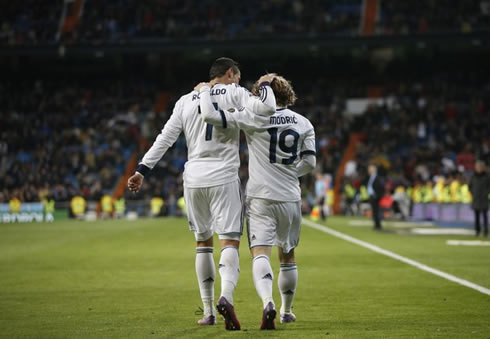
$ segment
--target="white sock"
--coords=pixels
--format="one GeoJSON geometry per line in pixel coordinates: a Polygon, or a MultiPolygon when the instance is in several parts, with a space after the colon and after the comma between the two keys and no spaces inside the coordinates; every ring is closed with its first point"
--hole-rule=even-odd
{"type": "Polygon", "coordinates": [[[210,315],[215,315],[214,306],[214,289],[215,271],[215,267],[213,255],[213,247],[196,247],[196,272],[200,290],[201,298],[203,303],[204,313],[205,316],[210,315]]]}
{"type": "Polygon", "coordinates": [[[296,290],[297,283],[298,277],[298,273],[296,263],[290,263],[286,264],[281,264],[278,280],[278,286],[281,293],[282,304],[280,310],[281,314],[290,313],[292,312],[292,305],[296,290]]]}
{"type": "Polygon", "coordinates": [[[219,271],[221,278],[221,296],[223,296],[233,305],[233,293],[238,281],[239,275],[239,260],[238,249],[233,246],[227,246],[222,249],[221,254],[219,265],[219,271]]]}
{"type": "Polygon", "coordinates": [[[252,270],[253,272],[253,277],[256,289],[259,296],[262,299],[264,308],[265,308],[270,301],[274,304],[272,296],[272,292],[273,274],[269,258],[265,255],[257,255],[253,260],[252,270]]]}

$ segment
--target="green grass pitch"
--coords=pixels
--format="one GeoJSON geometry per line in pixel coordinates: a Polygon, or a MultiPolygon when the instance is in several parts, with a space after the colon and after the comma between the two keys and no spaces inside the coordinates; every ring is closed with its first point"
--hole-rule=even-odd
{"type": "MultiPolygon", "coordinates": [[[[195,243],[184,219],[165,219],[118,220],[90,222],[61,221],[50,224],[0,224],[0,337],[11,338],[209,338],[226,337],[247,338],[270,337],[299,338],[369,338],[373,337],[448,338],[490,338],[490,296],[486,295],[334,237],[304,226],[297,256],[299,279],[294,311],[298,319],[296,323],[284,325],[278,323],[276,332],[260,331],[261,303],[255,291],[251,275],[251,260],[244,236],[240,253],[241,273],[235,296],[235,307],[243,329],[239,332],[225,332],[222,320],[214,327],[198,327],[195,310],[201,305],[194,267],[195,243]]],[[[490,247],[459,247],[446,245],[446,239],[469,239],[461,236],[420,236],[373,232],[370,228],[348,226],[348,218],[330,218],[326,224],[337,230],[485,287],[490,287],[490,247]]],[[[274,250],[273,266],[277,279],[278,265],[277,254],[274,250]]],[[[281,301],[274,281],[274,297],[279,307],[281,301]]],[[[219,292],[219,275],[217,275],[216,296],[219,292]]],[[[215,259],[218,263],[219,250],[215,250],[215,259]]]]}

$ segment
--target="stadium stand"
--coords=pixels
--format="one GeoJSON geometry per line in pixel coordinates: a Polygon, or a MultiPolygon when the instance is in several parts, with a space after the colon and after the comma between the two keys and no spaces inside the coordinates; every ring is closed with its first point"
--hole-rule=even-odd
{"type": "Polygon", "coordinates": [[[444,0],[430,1],[418,0],[409,2],[401,0],[388,0],[386,1],[381,1],[381,12],[380,19],[378,23],[378,34],[415,34],[449,32],[447,31],[467,33],[476,30],[488,30],[490,23],[490,2],[486,1],[476,1],[468,0],[458,1],[444,0]]]}
{"type": "Polygon", "coordinates": [[[358,33],[361,0],[345,0],[336,5],[331,1],[260,1],[254,0],[240,3],[234,2],[206,1],[197,3],[190,1],[157,1],[153,0],[139,1],[126,0],[112,3],[88,0],[78,33],[78,39],[85,42],[100,41],[115,41],[146,38],[175,39],[200,38],[218,40],[258,38],[325,33],[339,33],[353,35],[358,33]]]}
{"type": "MultiPolygon", "coordinates": [[[[15,45],[63,42],[88,44],[99,43],[121,43],[151,39],[170,40],[195,39],[218,40],[228,40],[323,36],[327,35],[342,36],[357,36],[361,34],[364,7],[362,0],[322,1],[261,1],[253,0],[241,3],[216,1],[212,0],[196,2],[188,1],[130,0],[108,1],[89,0],[81,1],[81,10],[74,12],[81,17],[75,21],[67,34],[61,34],[64,21],[73,9],[59,0],[43,3],[30,0],[21,2],[3,2],[0,6],[0,44],[15,45]]],[[[481,30],[488,30],[490,23],[490,1],[461,0],[456,2],[448,0],[426,1],[420,0],[408,2],[400,0],[375,1],[374,13],[378,13],[373,20],[376,35],[399,35],[450,32],[466,33],[481,30]]]]}
{"type": "Polygon", "coordinates": [[[1,83],[0,89],[3,94],[0,100],[0,126],[2,159],[0,169],[3,184],[0,188],[0,202],[7,202],[14,196],[23,201],[38,201],[48,195],[52,196],[56,201],[68,201],[76,194],[82,194],[88,199],[96,199],[104,192],[112,190],[117,180],[125,168],[127,159],[139,140],[139,124],[145,112],[149,111],[155,96],[155,91],[151,86],[131,84],[103,83],[92,83],[88,88],[79,84],[59,82],[45,83],[39,81],[35,83],[1,83]]]}
{"type": "MultiPolygon", "coordinates": [[[[414,76],[401,65],[396,76],[390,77],[374,53],[370,61],[362,60],[362,48],[339,52],[329,50],[316,60],[317,69],[310,69],[307,81],[303,72],[309,65],[298,68],[297,59],[322,54],[313,48],[289,60],[283,57],[268,63],[286,71],[298,94],[297,111],[306,115],[316,128],[319,171],[331,174],[338,182],[337,193],[343,192],[343,207],[348,199],[349,184],[359,196],[368,162],[376,162],[387,179],[386,192],[394,196],[397,187],[415,188],[442,175],[446,178],[456,176],[464,184],[476,159],[490,160],[489,119],[490,92],[487,72],[460,70],[456,64],[424,74],[423,69],[414,76]],[[377,99],[357,116],[345,114],[350,98],[377,99]],[[349,161],[342,161],[352,133],[356,133],[355,151],[349,161]],[[334,67],[346,67],[344,71],[324,73],[316,71],[325,64],[334,67]],[[343,172],[338,172],[340,163],[348,173],[342,185],[343,172]],[[347,54],[350,61],[341,61],[347,54]]],[[[121,193],[120,184],[131,158],[139,159],[168,119],[174,103],[181,94],[190,90],[199,79],[170,55],[155,56],[146,51],[144,57],[115,57],[120,68],[130,68],[148,64],[165,74],[149,85],[142,74],[107,77],[103,80],[74,81],[71,74],[55,79],[34,81],[29,72],[38,71],[24,59],[12,57],[24,78],[16,74],[0,83],[0,203],[8,203],[14,196],[24,202],[39,201],[48,195],[60,203],[80,194],[87,200],[99,200],[105,194],[121,193]],[[161,109],[154,109],[161,88],[166,88],[169,98],[161,109]]],[[[54,1],[42,6],[36,2],[3,2],[0,6],[0,44],[4,46],[54,44],[60,42],[96,46],[165,40],[192,45],[196,38],[211,42],[332,36],[359,37],[363,15],[362,0],[324,1],[253,1],[245,3],[142,0],[99,1],[85,0],[81,11],[71,33],[58,38],[64,16],[72,14],[64,1],[54,1]]],[[[369,3],[379,4],[375,34],[399,37],[427,33],[466,33],[490,28],[489,1],[459,1],[455,4],[446,0],[406,2],[395,0],[369,3]]],[[[183,136],[157,166],[138,194],[123,193],[128,201],[149,201],[155,197],[163,198],[165,208],[174,209],[182,193],[182,171],[187,156],[183,136]]],[[[314,175],[302,179],[306,213],[314,206],[314,175]]],[[[81,49],[75,64],[81,65],[94,55],[104,63],[102,52],[81,49]]],[[[243,142],[240,175],[244,186],[247,178],[247,150],[243,142]]],[[[250,64],[259,64],[250,53],[242,57],[250,64]]],[[[395,50],[387,54],[389,59],[405,51],[395,50]]],[[[421,55],[433,53],[418,47],[421,55]]],[[[208,58],[207,52],[199,50],[201,57],[208,58]]],[[[409,197],[417,201],[417,195],[412,192],[409,197]]],[[[462,63],[472,63],[470,55],[462,63]]],[[[426,64],[437,57],[420,62],[426,64]]]]}
{"type": "Polygon", "coordinates": [[[63,0],[55,0],[46,2],[42,2],[34,0],[27,0],[25,1],[2,1],[0,4],[0,45],[16,45],[46,43],[54,43],[59,29],[63,0]]]}

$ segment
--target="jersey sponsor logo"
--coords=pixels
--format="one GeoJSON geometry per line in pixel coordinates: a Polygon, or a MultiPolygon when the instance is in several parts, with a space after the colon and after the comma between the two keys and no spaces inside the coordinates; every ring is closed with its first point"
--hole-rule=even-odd
{"type": "Polygon", "coordinates": [[[273,280],[273,278],[271,274],[269,273],[268,273],[261,278],[264,279],[273,280]]]}
{"type": "Polygon", "coordinates": [[[212,89],[210,94],[212,95],[210,96],[217,95],[222,95],[226,94],[226,88],[218,88],[216,89],[212,89]]]}
{"type": "Polygon", "coordinates": [[[200,99],[199,94],[193,94],[192,97],[192,101],[199,100],[200,99]]]}
{"type": "Polygon", "coordinates": [[[275,124],[273,125],[280,124],[297,124],[298,122],[296,117],[292,116],[271,116],[270,119],[270,124],[275,124]]]}

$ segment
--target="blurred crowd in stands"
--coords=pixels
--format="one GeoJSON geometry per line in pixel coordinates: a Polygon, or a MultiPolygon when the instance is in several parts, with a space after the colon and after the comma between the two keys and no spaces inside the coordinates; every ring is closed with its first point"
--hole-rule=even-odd
{"type": "MultiPolygon", "coordinates": [[[[87,201],[100,201],[105,195],[112,195],[128,164],[132,153],[139,161],[172,113],[173,106],[179,97],[196,84],[190,82],[186,88],[174,89],[166,108],[160,112],[155,112],[153,106],[157,97],[157,89],[141,81],[127,81],[123,82],[94,82],[85,85],[62,82],[0,83],[0,91],[4,94],[0,99],[0,203],[6,203],[15,198],[23,202],[42,201],[45,197],[60,202],[66,202],[78,195],[87,201]]],[[[317,127],[319,159],[318,165],[333,174],[341,158],[345,142],[348,138],[348,125],[342,117],[342,105],[334,94],[326,95],[318,90],[321,80],[317,83],[298,83],[297,89],[301,94],[296,109],[305,114],[317,127]]],[[[182,196],[182,174],[187,157],[185,139],[182,135],[145,180],[141,191],[136,194],[125,192],[123,197],[128,201],[150,200],[155,197],[163,198],[165,213],[176,214],[178,201],[182,196]]],[[[241,161],[240,176],[245,186],[248,176],[248,156],[244,138],[240,153],[241,161]]],[[[302,182],[305,194],[313,190],[314,178],[308,177],[302,182]]]]}
{"type": "MultiPolygon", "coordinates": [[[[62,21],[63,1],[59,0],[47,2],[29,1],[3,1],[0,5],[0,44],[18,45],[23,44],[52,43],[57,41],[89,43],[112,42],[124,42],[130,40],[159,39],[200,39],[225,40],[233,39],[298,37],[323,35],[327,34],[349,36],[359,35],[362,15],[362,0],[318,0],[304,1],[275,0],[263,1],[253,0],[241,2],[209,0],[205,1],[149,0],[85,0],[78,25],[70,34],[63,36],[57,34],[62,21]]],[[[376,29],[376,34],[407,34],[437,32],[468,32],[490,28],[490,0],[484,0],[418,0],[414,1],[392,0],[381,0],[376,29]]]]}
{"type": "Polygon", "coordinates": [[[0,202],[6,202],[15,197],[24,202],[39,201],[47,197],[60,201],[69,201],[73,196],[80,194],[91,200],[98,199],[105,193],[112,193],[117,182],[123,173],[132,152],[138,145],[142,117],[141,112],[151,110],[155,96],[155,89],[143,83],[93,82],[88,86],[60,81],[44,82],[38,81],[34,83],[0,83],[0,187],[0,202]]]}
{"type": "MultiPolygon", "coordinates": [[[[346,99],[366,95],[368,88],[320,78],[307,82],[293,81],[299,99],[294,109],[308,117],[315,127],[317,140],[317,172],[330,174],[334,180],[352,131],[360,136],[355,156],[346,166],[343,189],[344,212],[354,213],[345,209],[353,202],[365,200],[366,168],[369,163],[376,163],[384,180],[386,194],[391,197],[401,193],[400,188],[415,202],[433,201],[454,202],[454,184],[449,192],[444,190],[445,198],[430,197],[427,187],[439,187],[442,181],[448,188],[455,180],[463,191],[477,159],[490,162],[490,86],[472,81],[472,74],[460,75],[453,73],[428,77],[420,81],[386,83],[380,90],[383,104],[368,105],[365,113],[357,116],[346,114],[346,99]]],[[[58,202],[71,200],[75,196],[80,196],[89,201],[101,201],[102,197],[112,195],[126,168],[133,153],[139,160],[169,118],[175,101],[195,84],[174,90],[166,108],[156,113],[153,108],[158,92],[155,87],[144,82],[133,81],[91,83],[87,86],[60,82],[1,84],[0,89],[4,94],[0,100],[0,203],[6,203],[16,196],[21,202],[39,201],[48,196],[58,202]]],[[[177,207],[182,194],[182,173],[186,159],[186,140],[182,135],[145,180],[141,191],[136,194],[124,192],[125,201],[150,201],[154,198],[162,199],[159,211],[172,215],[179,213],[177,207]]],[[[301,179],[304,199],[304,212],[309,213],[316,203],[318,195],[315,191],[318,179],[311,174],[301,179]]],[[[240,177],[244,186],[248,177],[246,144],[242,139],[240,177]]],[[[467,202],[460,191],[457,202],[467,202]]],[[[331,207],[333,195],[329,195],[325,202],[331,207]]]]}
{"type": "Polygon", "coordinates": [[[358,32],[360,20],[361,0],[325,1],[264,1],[252,0],[244,2],[218,1],[214,0],[197,2],[171,0],[167,1],[149,0],[140,1],[128,0],[114,2],[93,0],[88,0],[78,34],[79,41],[113,41],[143,38],[168,38],[172,39],[193,38],[202,38],[218,40],[277,37],[287,35],[303,35],[325,33],[340,33],[354,35],[358,32]]]}
{"type": "Polygon", "coordinates": [[[420,34],[427,33],[462,32],[466,33],[478,30],[490,29],[490,1],[486,0],[414,0],[410,1],[398,0],[381,0],[381,6],[380,17],[378,21],[377,30],[377,34],[420,34]]]}
{"type": "Polygon", "coordinates": [[[21,1],[0,1],[0,45],[14,45],[48,43],[54,43],[59,29],[63,4],[63,0],[40,1],[36,0],[25,0],[21,1]]]}
{"type": "Polygon", "coordinates": [[[403,193],[413,202],[468,203],[472,201],[468,185],[476,160],[482,160],[488,164],[490,160],[490,84],[475,83],[471,79],[478,78],[473,74],[465,74],[461,79],[461,74],[442,74],[420,83],[398,84],[386,87],[384,95],[385,100],[383,104],[369,106],[366,112],[353,121],[352,130],[359,133],[360,141],[357,145],[355,158],[346,165],[343,191],[346,210],[351,202],[367,200],[366,189],[367,174],[364,169],[371,163],[376,165],[385,180],[385,194],[390,197],[403,193]]]}

